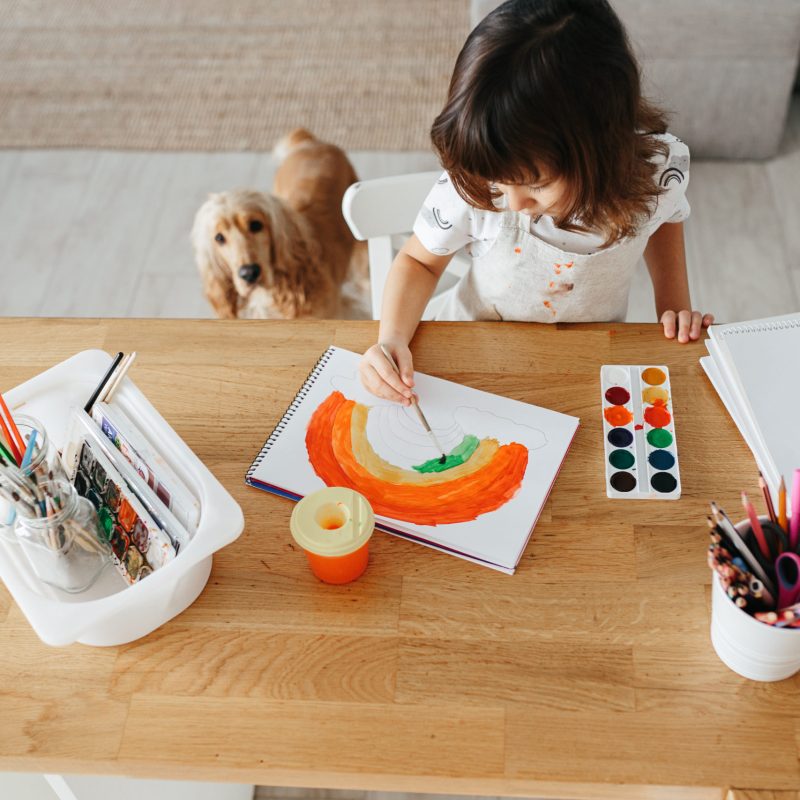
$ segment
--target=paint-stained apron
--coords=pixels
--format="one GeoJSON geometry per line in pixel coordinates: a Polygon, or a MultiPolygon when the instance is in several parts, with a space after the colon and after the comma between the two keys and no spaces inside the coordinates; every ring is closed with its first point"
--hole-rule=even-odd
{"type": "Polygon", "coordinates": [[[474,258],[468,271],[451,291],[436,318],[442,320],[491,320],[552,322],[623,321],[626,315],[630,285],[637,265],[645,249],[650,231],[644,232],[591,254],[580,254],[563,251],[530,233],[531,217],[514,211],[504,211],[499,235],[487,252],[474,258]]]}

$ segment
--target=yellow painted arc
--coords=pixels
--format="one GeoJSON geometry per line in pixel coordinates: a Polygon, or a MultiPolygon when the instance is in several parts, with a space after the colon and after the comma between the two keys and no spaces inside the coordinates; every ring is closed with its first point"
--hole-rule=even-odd
{"type": "Polygon", "coordinates": [[[394,484],[401,484],[426,486],[449,482],[478,471],[492,460],[499,449],[499,442],[494,439],[482,439],[478,446],[468,461],[451,469],[437,473],[421,473],[396,466],[385,460],[375,452],[367,438],[366,429],[369,407],[356,403],[353,408],[351,422],[351,440],[353,452],[356,459],[371,475],[394,484]]]}

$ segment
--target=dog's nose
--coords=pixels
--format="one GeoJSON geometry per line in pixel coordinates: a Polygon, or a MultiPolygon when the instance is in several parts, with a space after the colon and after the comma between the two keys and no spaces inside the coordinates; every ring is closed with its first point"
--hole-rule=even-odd
{"type": "Polygon", "coordinates": [[[248,283],[254,283],[258,278],[261,272],[260,264],[254,263],[242,265],[237,272],[241,278],[248,283]]]}

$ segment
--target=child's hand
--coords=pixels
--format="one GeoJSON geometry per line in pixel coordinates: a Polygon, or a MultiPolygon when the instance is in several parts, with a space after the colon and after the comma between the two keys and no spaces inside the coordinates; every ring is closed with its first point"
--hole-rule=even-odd
{"type": "Polygon", "coordinates": [[[367,390],[381,398],[397,402],[408,407],[411,403],[413,380],[413,362],[411,352],[406,345],[389,342],[382,343],[389,350],[400,370],[401,375],[398,375],[383,353],[379,344],[375,344],[366,351],[359,364],[359,372],[362,383],[367,390]]]}
{"type": "Polygon", "coordinates": [[[702,330],[710,326],[714,321],[714,317],[711,313],[703,315],[698,311],[683,310],[676,312],[668,309],[661,316],[660,321],[663,326],[666,338],[677,338],[680,343],[686,343],[690,341],[699,339],[702,330]]]}

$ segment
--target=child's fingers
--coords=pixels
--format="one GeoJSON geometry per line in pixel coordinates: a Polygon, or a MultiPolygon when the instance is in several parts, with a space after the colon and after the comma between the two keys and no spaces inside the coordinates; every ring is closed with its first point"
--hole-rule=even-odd
{"type": "Polygon", "coordinates": [[[413,360],[409,350],[406,348],[395,352],[394,356],[400,372],[402,380],[407,387],[414,387],[414,379],[413,360]]]}
{"type": "Polygon", "coordinates": [[[691,315],[691,321],[689,335],[690,339],[695,340],[699,338],[702,327],[703,317],[701,313],[697,311],[693,311],[691,315]]]}
{"type": "Polygon", "coordinates": [[[410,405],[410,400],[386,382],[372,364],[363,361],[359,368],[363,384],[368,391],[380,398],[406,405],[410,405]]]}
{"type": "Polygon", "coordinates": [[[369,360],[370,366],[375,370],[382,380],[403,397],[410,398],[411,394],[411,390],[405,384],[400,377],[395,371],[393,367],[381,353],[380,356],[369,360]]]}
{"type": "Polygon", "coordinates": [[[678,314],[678,342],[685,343],[689,341],[689,333],[692,316],[691,312],[687,310],[681,310],[678,314]]]}
{"type": "Polygon", "coordinates": [[[365,360],[375,371],[379,377],[397,393],[406,398],[411,398],[411,390],[404,383],[396,371],[392,363],[387,359],[382,350],[378,347],[374,347],[367,352],[365,360]]]}
{"type": "Polygon", "coordinates": [[[702,327],[706,328],[712,325],[715,319],[714,315],[709,313],[703,316],[702,327]]]}
{"type": "Polygon", "coordinates": [[[674,311],[670,311],[668,310],[663,313],[660,320],[663,327],[666,338],[674,338],[676,334],[676,315],[674,311]]]}

